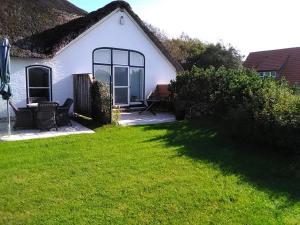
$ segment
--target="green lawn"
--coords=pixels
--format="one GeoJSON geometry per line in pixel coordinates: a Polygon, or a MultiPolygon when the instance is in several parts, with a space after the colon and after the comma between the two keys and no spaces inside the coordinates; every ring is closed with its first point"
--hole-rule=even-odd
{"type": "Polygon", "coordinates": [[[119,224],[252,224],[300,224],[300,179],[299,160],[278,154],[267,153],[261,149],[236,143],[225,137],[222,131],[212,124],[194,121],[159,125],[128,127],[107,127],[96,129],[96,135],[82,135],[40,140],[10,143],[0,143],[0,224],[119,224]]]}

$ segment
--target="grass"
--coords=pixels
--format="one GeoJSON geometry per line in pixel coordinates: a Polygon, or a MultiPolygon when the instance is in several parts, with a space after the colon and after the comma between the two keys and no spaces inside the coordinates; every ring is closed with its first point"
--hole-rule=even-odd
{"type": "Polygon", "coordinates": [[[300,183],[299,160],[276,153],[267,152],[257,147],[245,146],[229,139],[220,128],[213,123],[200,122],[185,122],[146,126],[128,127],[105,127],[96,129],[96,134],[72,136],[49,139],[7,143],[0,143],[0,224],[300,224],[300,183]]]}

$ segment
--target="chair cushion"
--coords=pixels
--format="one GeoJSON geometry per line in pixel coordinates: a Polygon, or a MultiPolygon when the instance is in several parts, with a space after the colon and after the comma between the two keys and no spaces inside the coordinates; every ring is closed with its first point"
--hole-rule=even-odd
{"type": "Polygon", "coordinates": [[[167,99],[169,98],[171,94],[169,90],[169,85],[167,84],[160,84],[158,85],[157,86],[156,91],[158,96],[162,99],[167,99]]]}

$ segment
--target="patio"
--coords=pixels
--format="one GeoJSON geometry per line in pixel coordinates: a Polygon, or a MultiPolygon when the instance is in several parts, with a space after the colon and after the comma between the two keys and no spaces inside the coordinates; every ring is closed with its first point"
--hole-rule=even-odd
{"type": "Polygon", "coordinates": [[[57,132],[54,128],[50,131],[41,132],[41,131],[36,129],[34,130],[13,130],[13,128],[10,136],[7,135],[7,122],[3,121],[0,121],[0,141],[13,141],[28,140],[33,139],[48,138],[62,136],[78,134],[91,134],[95,132],[91,130],[74,121],[71,121],[72,125],[73,126],[69,126],[59,127],[57,132]]]}
{"type": "MultiPolygon", "coordinates": [[[[72,120],[72,126],[67,126],[59,127],[57,132],[54,128],[49,131],[41,131],[37,129],[27,130],[14,130],[13,128],[10,136],[7,135],[7,122],[4,120],[0,120],[0,141],[17,141],[34,139],[47,138],[79,134],[91,134],[96,132],[72,120]]],[[[175,121],[175,116],[169,113],[158,113],[154,115],[148,112],[141,114],[137,112],[122,112],[120,118],[119,125],[124,126],[142,125],[151,124],[155,124],[166,123],[175,121]]],[[[12,120],[12,127],[14,123],[12,120]]]]}
{"type": "Polygon", "coordinates": [[[175,117],[173,114],[169,113],[158,113],[155,115],[154,115],[151,113],[147,112],[140,114],[138,113],[140,112],[122,112],[121,115],[120,119],[119,124],[123,126],[138,125],[155,124],[172,122],[175,121],[175,117]]]}

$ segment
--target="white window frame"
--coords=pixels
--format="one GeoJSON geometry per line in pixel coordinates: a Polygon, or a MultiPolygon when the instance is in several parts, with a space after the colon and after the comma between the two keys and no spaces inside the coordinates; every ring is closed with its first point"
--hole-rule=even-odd
{"type": "Polygon", "coordinates": [[[271,77],[276,78],[277,76],[277,71],[259,71],[259,76],[263,78],[266,77],[271,77]],[[273,74],[275,75],[272,75],[273,74]]]}

